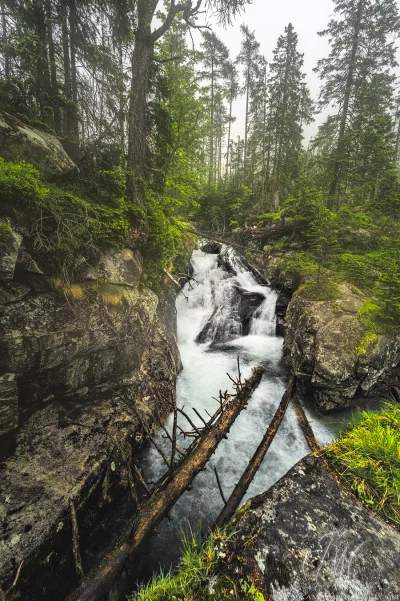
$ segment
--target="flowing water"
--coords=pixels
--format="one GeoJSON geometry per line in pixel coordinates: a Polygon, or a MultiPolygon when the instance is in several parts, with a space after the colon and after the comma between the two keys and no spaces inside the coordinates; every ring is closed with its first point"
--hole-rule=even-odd
{"type": "MultiPolygon", "coordinates": [[[[178,407],[185,406],[185,410],[197,425],[203,425],[191,408],[195,408],[207,418],[206,410],[212,415],[218,407],[214,399],[220,389],[232,391],[232,384],[226,373],[236,376],[238,355],[244,377],[249,376],[252,367],[261,364],[265,367],[265,374],[246,411],[242,412],[230,432],[228,439],[221,442],[205,471],[196,477],[192,490],[185,493],[171,512],[172,521],[164,520],[159,529],[160,536],[151,540],[143,551],[142,577],[146,578],[161,565],[165,570],[178,562],[182,532],[190,528],[197,532],[200,520],[204,529],[215,519],[222,508],[222,504],[213,469],[217,468],[226,498],[230,494],[259,443],[285,391],[288,375],[281,363],[283,339],[275,336],[275,310],[277,295],[271,288],[258,284],[253,275],[233,252],[229,251],[231,264],[237,275],[230,274],[218,266],[218,257],[195,250],[192,259],[195,280],[185,286],[184,291],[177,299],[178,325],[178,340],[184,369],[179,377],[177,391],[178,407]],[[240,317],[240,296],[243,292],[262,297],[261,305],[256,309],[251,322],[249,335],[243,337],[240,317]]],[[[296,419],[294,409],[290,407],[271,447],[247,494],[246,499],[265,491],[279,479],[309,451],[296,419]]],[[[156,482],[165,470],[165,464],[152,446],[143,459],[143,467],[148,482],[156,482]]],[[[313,428],[321,445],[332,439],[332,427],[316,415],[313,415],[313,428]]],[[[179,423],[185,431],[191,429],[183,416],[179,423]]],[[[159,444],[169,447],[161,431],[158,436],[159,444]]],[[[189,444],[181,435],[178,444],[182,447],[189,444]]],[[[167,425],[171,428],[172,416],[167,425]]]]}

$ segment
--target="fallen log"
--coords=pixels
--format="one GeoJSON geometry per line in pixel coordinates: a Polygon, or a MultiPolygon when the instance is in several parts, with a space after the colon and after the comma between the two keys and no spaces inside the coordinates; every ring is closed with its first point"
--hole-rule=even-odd
{"type": "Polygon", "coordinates": [[[313,453],[317,453],[320,451],[320,447],[317,441],[310,423],[302,406],[300,401],[297,397],[295,400],[295,409],[299,424],[310,449],[313,453]]]}
{"type": "Polygon", "coordinates": [[[252,394],[259,384],[264,372],[262,367],[255,368],[251,377],[237,389],[237,394],[226,406],[223,412],[210,430],[205,428],[194,445],[191,452],[180,460],[175,467],[161,483],[143,503],[134,519],[127,526],[124,531],[114,542],[112,546],[86,576],[76,590],[68,596],[67,601],[100,601],[107,593],[118,575],[122,572],[128,561],[133,559],[142,544],[167,514],[186,490],[190,487],[193,480],[198,473],[203,470],[208,461],[215,451],[219,443],[227,434],[238,416],[247,405],[252,394]]]}
{"type": "Polygon", "coordinates": [[[215,523],[213,527],[222,528],[226,526],[238,508],[257,472],[266,454],[272,443],[286,412],[288,406],[295,393],[296,385],[296,377],[292,374],[288,387],[283,396],[279,406],[260,444],[230,496],[215,523]]]}

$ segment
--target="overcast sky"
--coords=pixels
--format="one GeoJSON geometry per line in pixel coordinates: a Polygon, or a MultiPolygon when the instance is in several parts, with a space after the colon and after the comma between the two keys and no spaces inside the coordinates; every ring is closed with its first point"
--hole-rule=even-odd
{"type": "MultiPolygon", "coordinates": [[[[284,29],[290,21],[298,34],[299,40],[299,51],[304,54],[304,70],[306,74],[306,80],[311,91],[312,97],[316,100],[318,96],[321,83],[317,74],[313,72],[318,60],[328,55],[329,49],[327,38],[318,36],[317,32],[325,29],[333,12],[334,6],[332,0],[253,0],[252,4],[246,7],[245,13],[236,20],[233,26],[227,29],[223,29],[213,25],[213,28],[230,50],[232,58],[236,58],[240,50],[241,36],[239,27],[241,23],[247,24],[251,30],[255,32],[256,38],[261,45],[261,50],[269,63],[272,58],[272,52],[276,45],[279,35],[284,34],[284,29]]],[[[235,109],[237,121],[234,125],[233,135],[244,135],[244,100],[237,102],[235,109]]],[[[318,126],[324,119],[326,115],[318,115],[315,123],[307,127],[305,133],[306,141],[317,132],[318,126]]]]}

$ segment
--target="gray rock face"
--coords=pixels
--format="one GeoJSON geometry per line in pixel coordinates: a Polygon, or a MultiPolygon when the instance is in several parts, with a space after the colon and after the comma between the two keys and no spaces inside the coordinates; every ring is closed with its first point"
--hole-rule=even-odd
{"type": "Polygon", "coordinates": [[[317,458],[310,456],[303,460],[269,491],[249,501],[233,520],[233,530],[237,532],[226,554],[235,556],[230,569],[243,577],[250,576],[276,601],[390,601],[397,601],[400,597],[400,532],[386,524],[339,486],[317,458]]]}
{"type": "Polygon", "coordinates": [[[311,300],[295,294],[289,305],[286,318],[286,331],[284,351],[286,359],[307,390],[311,392],[315,403],[321,411],[331,411],[349,406],[355,395],[359,393],[368,394],[375,391],[377,386],[382,386],[400,360],[400,337],[386,336],[377,337],[375,344],[363,353],[359,351],[365,331],[357,315],[364,301],[363,295],[343,283],[339,287],[340,297],[334,300],[318,301],[311,300]]]}
{"type": "Polygon", "coordinates": [[[44,178],[49,179],[59,176],[64,176],[77,170],[77,167],[64,150],[61,144],[57,138],[51,134],[29,126],[4,111],[0,111],[0,156],[9,161],[18,162],[24,160],[38,169],[44,178]]]}
{"type": "Polygon", "coordinates": [[[0,378],[0,436],[14,429],[18,426],[18,391],[16,381],[16,374],[3,374],[0,378]]]}
{"type": "Polygon", "coordinates": [[[8,237],[0,242],[0,280],[9,281],[13,279],[18,256],[22,241],[22,236],[14,231],[11,231],[8,237]]]}
{"type": "Polygon", "coordinates": [[[142,273],[143,261],[141,254],[137,251],[126,248],[121,251],[114,250],[110,250],[102,255],[98,265],[94,268],[90,269],[86,277],[88,280],[105,281],[112,284],[133,287],[139,286],[140,278],[142,273]]]}
{"type": "Polygon", "coordinates": [[[142,426],[134,415],[133,407],[150,427],[157,412],[162,418],[168,415],[181,363],[176,338],[175,291],[167,287],[160,295],[138,286],[143,263],[140,254],[129,249],[105,253],[90,276],[99,280],[81,285],[75,298],[66,296],[62,286],[55,290],[49,274],[45,275],[22,245],[20,237],[14,235],[2,256],[3,276],[0,283],[0,435],[8,446],[2,447],[2,468],[0,474],[0,583],[7,589],[15,575],[15,567],[24,560],[24,568],[13,600],[52,601],[68,592],[72,572],[70,501],[74,501],[83,530],[81,538],[82,553],[87,562],[85,533],[99,524],[106,511],[125,496],[130,498],[130,471],[136,443],[145,439],[142,426]],[[108,297],[97,287],[98,281],[113,285],[108,297]]]}

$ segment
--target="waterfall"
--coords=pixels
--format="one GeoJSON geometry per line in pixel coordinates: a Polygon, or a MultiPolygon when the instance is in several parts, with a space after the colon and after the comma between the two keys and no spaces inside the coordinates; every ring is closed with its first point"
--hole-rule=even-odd
{"type": "MultiPolygon", "coordinates": [[[[160,528],[160,537],[149,542],[144,561],[149,573],[160,565],[167,568],[179,558],[179,540],[183,529],[196,530],[201,520],[204,528],[215,519],[222,507],[222,503],[215,480],[213,468],[217,467],[226,497],[230,494],[259,443],[284,393],[288,376],[281,364],[283,340],[275,336],[275,308],[277,295],[270,287],[260,285],[233,250],[228,251],[232,270],[220,268],[217,255],[206,255],[197,249],[193,254],[194,280],[185,286],[184,294],[177,297],[178,327],[178,340],[184,368],[178,379],[177,392],[178,407],[184,406],[193,421],[201,427],[201,423],[191,408],[194,407],[206,417],[206,411],[212,415],[217,407],[214,399],[219,390],[232,390],[232,385],[226,373],[236,375],[238,355],[244,377],[249,375],[252,367],[261,364],[265,367],[265,376],[250,402],[247,411],[242,412],[231,430],[228,440],[222,441],[206,470],[197,476],[192,490],[185,493],[172,511],[173,522],[164,521],[160,528]],[[241,309],[243,298],[258,299],[259,305],[252,317],[248,335],[242,336],[241,309]]],[[[256,495],[268,489],[309,451],[293,410],[290,406],[266,458],[249,490],[247,497],[256,495]]],[[[152,446],[146,452],[142,463],[148,482],[156,482],[165,470],[165,464],[152,446]]],[[[313,427],[321,443],[331,440],[331,432],[314,416],[313,427]]],[[[158,441],[167,451],[169,444],[160,431],[158,441]]],[[[183,416],[179,424],[185,430],[190,429],[183,416]]],[[[178,443],[182,447],[190,443],[181,436],[178,443]]],[[[167,424],[171,428],[172,416],[167,424]]]]}

